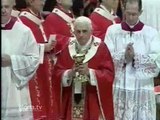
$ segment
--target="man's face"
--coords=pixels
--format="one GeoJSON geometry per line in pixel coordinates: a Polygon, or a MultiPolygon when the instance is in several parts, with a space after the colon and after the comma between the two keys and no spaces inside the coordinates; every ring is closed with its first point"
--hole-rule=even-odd
{"type": "Polygon", "coordinates": [[[74,29],[74,33],[76,37],[78,42],[79,42],[80,45],[85,45],[89,40],[92,33],[89,27],[83,23],[79,24],[77,24],[74,29]]]}
{"type": "Polygon", "coordinates": [[[139,10],[138,3],[139,2],[134,2],[132,3],[128,3],[126,4],[126,8],[124,12],[126,22],[130,25],[135,25],[137,22],[141,13],[139,10]]]}
{"type": "Polygon", "coordinates": [[[1,3],[1,24],[3,24],[7,22],[9,21],[7,20],[9,20],[11,16],[12,6],[12,2],[9,0],[2,0],[1,3]]]}
{"type": "Polygon", "coordinates": [[[73,0],[57,0],[58,2],[59,3],[63,6],[67,8],[71,8],[73,4],[73,0]]]}
{"type": "Polygon", "coordinates": [[[45,0],[32,0],[31,4],[32,8],[36,10],[37,12],[41,12],[43,9],[45,2],[45,0]]]}

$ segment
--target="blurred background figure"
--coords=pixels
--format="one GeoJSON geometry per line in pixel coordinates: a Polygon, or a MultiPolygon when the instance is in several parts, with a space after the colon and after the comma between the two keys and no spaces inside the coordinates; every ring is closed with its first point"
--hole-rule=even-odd
{"type": "Polygon", "coordinates": [[[56,5],[57,4],[56,0],[45,0],[45,3],[43,8],[43,12],[42,13],[45,19],[46,19],[47,16],[51,13],[53,9],[56,5]]]}
{"type": "Polygon", "coordinates": [[[143,4],[142,9],[143,11],[140,17],[140,20],[144,22],[145,24],[153,27],[157,29],[159,32],[160,34],[160,16],[159,14],[160,8],[159,4],[160,6],[160,0],[151,0],[153,1],[149,0],[142,0],[142,6],[143,4]]]}
{"type": "Polygon", "coordinates": [[[75,18],[83,15],[84,13],[84,0],[73,0],[73,3],[72,10],[75,17],[75,18]]]}
{"type": "MultiPolygon", "coordinates": [[[[17,5],[19,4],[17,0],[12,0],[13,2],[13,6],[14,4],[11,15],[15,17],[18,17],[21,9],[22,7],[20,4],[20,6],[17,5]],[[19,6],[20,8],[18,8],[19,6]]],[[[23,3],[21,2],[23,1],[25,4],[25,1],[21,0],[20,3],[23,3]]],[[[26,7],[26,6],[25,5],[25,7],[26,7]]]]}
{"type": "Polygon", "coordinates": [[[122,0],[119,0],[117,9],[116,14],[121,20],[122,22],[123,16],[123,5],[122,0]]]}
{"type": "Polygon", "coordinates": [[[97,37],[101,38],[101,40],[104,40],[105,35],[107,28],[111,25],[116,23],[120,23],[121,19],[120,21],[120,17],[119,19],[117,15],[114,14],[117,12],[118,2],[120,1],[116,0],[102,0],[102,1],[98,7],[91,13],[90,18],[92,22],[93,26],[93,35],[95,35],[97,37]]]}
{"type": "Polygon", "coordinates": [[[87,17],[91,16],[90,15],[99,4],[99,0],[83,0],[84,2],[84,11],[83,15],[87,17]]]}
{"type": "Polygon", "coordinates": [[[43,24],[44,25],[44,29],[46,33],[47,38],[49,38],[50,34],[56,34],[57,45],[56,46],[56,52],[59,53],[61,51],[68,41],[68,38],[66,37],[70,37],[73,36],[73,29],[74,15],[71,10],[71,9],[73,5],[73,1],[71,0],[56,0],[56,2],[57,2],[55,7],[54,7],[52,11],[47,17],[43,24]]]}
{"type": "Polygon", "coordinates": [[[57,3],[56,0],[46,0],[45,3],[44,8],[43,6],[43,11],[47,11],[52,12],[53,8],[55,7],[57,3]]]}
{"type": "Polygon", "coordinates": [[[26,1],[24,0],[15,0],[16,2],[15,7],[18,11],[22,11],[21,10],[26,8],[27,6],[26,5],[26,1]]]}

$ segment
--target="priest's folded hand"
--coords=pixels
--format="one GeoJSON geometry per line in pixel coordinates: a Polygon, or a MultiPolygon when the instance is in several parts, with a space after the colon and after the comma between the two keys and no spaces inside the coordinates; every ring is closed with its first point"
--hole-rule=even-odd
{"type": "Polygon", "coordinates": [[[125,55],[125,59],[126,63],[129,63],[133,61],[135,55],[133,45],[133,43],[129,43],[126,48],[125,55]]]}

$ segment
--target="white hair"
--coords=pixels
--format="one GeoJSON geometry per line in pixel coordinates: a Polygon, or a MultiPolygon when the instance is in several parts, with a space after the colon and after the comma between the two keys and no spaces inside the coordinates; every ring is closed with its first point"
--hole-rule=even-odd
{"type": "Polygon", "coordinates": [[[92,24],[91,20],[87,17],[83,16],[79,16],[81,17],[76,18],[74,22],[74,26],[78,25],[79,24],[80,24],[87,26],[91,31],[92,29],[92,24]]]}

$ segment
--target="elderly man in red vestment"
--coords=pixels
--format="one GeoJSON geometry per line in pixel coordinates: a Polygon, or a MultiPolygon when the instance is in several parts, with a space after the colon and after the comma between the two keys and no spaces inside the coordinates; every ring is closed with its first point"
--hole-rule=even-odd
{"type": "Polygon", "coordinates": [[[40,64],[35,76],[29,83],[30,92],[32,103],[34,119],[49,119],[51,118],[50,114],[52,114],[52,108],[53,110],[52,102],[53,98],[52,97],[52,80],[51,76],[52,76],[53,65],[54,65],[51,61],[51,52],[50,52],[55,45],[56,43],[55,38],[47,39],[46,34],[44,31],[44,26],[42,25],[44,21],[44,20],[43,16],[41,12],[43,8],[44,4],[44,1],[42,0],[26,0],[27,8],[21,11],[19,17],[22,23],[29,27],[32,31],[33,34],[36,39],[36,41],[41,47],[41,49],[40,50],[42,59],[41,60],[41,64],[40,64]]]}
{"type": "Polygon", "coordinates": [[[70,9],[72,7],[73,3],[73,1],[71,0],[55,0],[57,1],[57,5],[56,6],[52,11],[48,17],[47,15],[47,17],[44,23],[43,23],[45,27],[45,29],[44,29],[48,38],[50,34],[55,34],[57,35],[56,38],[57,39],[56,52],[60,51],[67,42],[68,41],[68,37],[72,36],[73,29],[73,25],[74,17],[70,9]]]}
{"type": "Polygon", "coordinates": [[[111,25],[116,23],[120,23],[120,18],[119,18],[115,15],[118,5],[118,0],[102,0],[101,4],[96,8],[90,16],[91,21],[92,19],[93,29],[93,35],[95,35],[97,37],[101,38],[103,41],[104,39],[107,28],[111,25]]]}
{"type": "Polygon", "coordinates": [[[82,16],[76,19],[74,23],[74,31],[75,37],[71,37],[67,46],[62,50],[61,54],[59,54],[57,62],[55,66],[53,75],[54,81],[53,87],[54,97],[54,107],[55,105],[54,114],[54,119],[57,120],[61,119],[62,120],[114,120],[113,103],[112,90],[112,86],[114,78],[114,67],[112,59],[110,53],[107,48],[103,41],[96,37],[92,35],[92,24],[90,19],[86,17],[82,16]]]}

